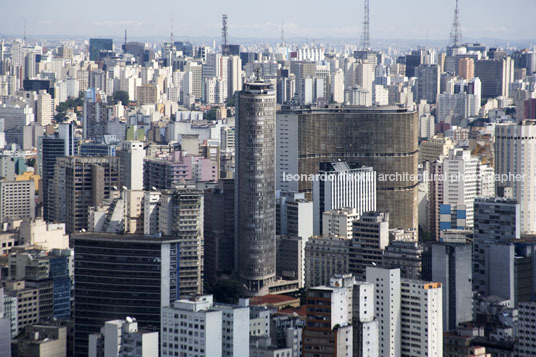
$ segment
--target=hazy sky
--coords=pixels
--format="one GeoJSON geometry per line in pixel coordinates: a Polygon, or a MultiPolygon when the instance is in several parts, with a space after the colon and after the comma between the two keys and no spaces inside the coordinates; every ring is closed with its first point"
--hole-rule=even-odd
{"type": "MultiPolygon", "coordinates": [[[[169,36],[172,12],[175,38],[204,36],[220,38],[221,14],[228,14],[230,40],[234,37],[269,38],[279,38],[283,21],[286,37],[315,38],[360,38],[363,13],[363,0],[193,0],[130,0],[94,0],[90,1],[70,0],[0,0],[0,36],[22,34],[26,18],[28,37],[40,35],[105,36],[121,37],[126,27],[130,37],[169,36]]],[[[448,39],[452,22],[455,0],[370,0],[371,39],[448,39]]],[[[465,38],[495,38],[509,40],[536,40],[536,27],[533,22],[536,11],[536,0],[460,0],[462,32],[465,38]]]]}

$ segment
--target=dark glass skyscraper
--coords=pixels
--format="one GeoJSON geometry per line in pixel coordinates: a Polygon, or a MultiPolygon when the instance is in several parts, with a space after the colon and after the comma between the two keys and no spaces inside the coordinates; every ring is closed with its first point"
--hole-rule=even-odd
{"type": "Polygon", "coordinates": [[[135,317],[141,328],[159,331],[161,307],[168,306],[179,297],[178,274],[179,240],[173,237],[163,237],[90,233],[73,235],[75,256],[74,261],[74,284],[75,356],[88,356],[88,334],[98,333],[106,321],[124,318],[128,316],[135,317]]]}
{"type": "Polygon", "coordinates": [[[238,270],[240,279],[252,293],[262,293],[275,280],[276,268],[276,236],[275,193],[275,144],[276,92],[269,83],[257,81],[245,85],[243,90],[237,94],[237,140],[236,163],[236,215],[235,230],[238,240],[238,270]]]}
{"type": "Polygon", "coordinates": [[[95,61],[99,59],[100,57],[100,52],[103,51],[112,51],[113,49],[113,39],[101,39],[91,38],[89,41],[89,50],[90,60],[95,61]]]}
{"type": "Polygon", "coordinates": [[[54,169],[56,162],[56,158],[66,156],[75,155],[76,142],[74,136],[74,125],[72,124],[60,124],[58,131],[55,136],[45,136],[40,139],[39,162],[40,166],[42,182],[43,213],[45,221],[51,221],[49,202],[49,184],[54,176],[54,169]]]}

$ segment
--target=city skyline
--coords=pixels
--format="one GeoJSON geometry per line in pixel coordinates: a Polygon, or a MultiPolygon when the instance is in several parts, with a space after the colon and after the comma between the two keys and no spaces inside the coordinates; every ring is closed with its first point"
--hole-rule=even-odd
{"type": "MultiPolygon", "coordinates": [[[[132,38],[164,37],[171,32],[171,22],[175,38],[219,38],[221,27],[221,14],[226,13],[229,17],[229,32],[230,40],[242,38],[280,38],[282,25],[287,38],[327,39],[332,38],[351,39],[360,37],[363,17],[363,1],[341,1],[339,6],[318,10],[323,4],[317,0],[313,0],[307,8],[277,0],[258,4],[254,17],[242,6],[243,2],[234,0],[208,7],[202,12],[196,12],[193,5],[174,6],[167,0],[162,7],[139,10],[141,3],[131,1],[128,8],[123,4],[98,2],[93,7],[85,9],[82,19],[79,12],[66,17],[70,12],[66,1],[60,0],[50,4],[35,3],[28,7],[28,1],[10,2],[4,5],[4,10],[0,16],[0,36],[56,36],[79,37],[114,36],[121,37],[126,29],[132,38]],[[109,10],[105,13],[94,11],[101,8],[100,3],[109,10]],[[281,10],[287,8],[283,15],[281,10]]],[[[437,1],[413,0],[405,2],[385,1],[372,1],[370,8],[370,23],[371,41],[400,38],[435,41],[448,37],[452,21],[455,1],[437,1]]],[[[533,40],[536,34],[531,25],[530,16],[536,9],[536,3],[530,0],[519,0],[514,8],[500,1],[475,0],[470,2],[462,1],[460,5],[460,19],[464,39],[487,38],[506,40],[533,40]]]]}

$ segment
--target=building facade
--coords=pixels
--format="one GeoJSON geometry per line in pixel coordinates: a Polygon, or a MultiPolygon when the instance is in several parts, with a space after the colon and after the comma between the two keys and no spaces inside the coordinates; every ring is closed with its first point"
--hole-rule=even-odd
{"type": "Polygon", "coordinates": [[[275,168],[275,142],[276,136],[275,127],[276,93],[270,84],[262,82],[254,82],[245,85],[243,90],[237,96],[238,103],[236,131],[237,142],[236,157],[236,174],[235,178],[236,190],[236,214],[235,233],[237,237],[238,246],[237,253],[238,269],[240,280],[244,282],[249,291],[256,293],[261,292],[275,280],[276,260],[275,254],[276,248],[275,168]]]}

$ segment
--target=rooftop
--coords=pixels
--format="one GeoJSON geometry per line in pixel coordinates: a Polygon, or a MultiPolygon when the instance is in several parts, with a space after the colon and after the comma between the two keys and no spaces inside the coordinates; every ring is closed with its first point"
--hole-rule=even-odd
{"type": "Polygon", "coordinates": [[[166,242],[179,242],[179,238],[170,236],[148,235],[125,234],[101,233],[87,232],[83,232],[71,235],[74,240],[84,240],[107,241],[136,242],[140,242],[153,243],[158,244],[166,242]]]}

